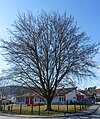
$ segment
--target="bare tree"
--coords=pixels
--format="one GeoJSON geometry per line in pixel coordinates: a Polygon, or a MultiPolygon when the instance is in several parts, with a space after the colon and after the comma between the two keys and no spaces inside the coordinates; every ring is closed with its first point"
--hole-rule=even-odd
{"type": "Polygon", "coordinates": [[[71,16],[67,16],[65,12],[62,16],[57,12],[50,12],[48,13],[44,11],[36,17],[30,12],[26,14],[22,13],[22,14],[19,13],[16,20],[13,25],[14,30],[10,30],[10,39],[6,41],[2,40],[3,43],[1,47],[2,47],[5,52],[5,56],[7,61],[11,64],[11,68],[7,71],[7,75],[6,78],[8,79],[12,79],[20,84],[28,86],[30,88],[41,96],[45,98],[47,102],[47,110],[52,110],[51,107],[51,103],[56,93],[56,89],[61,86],[63,86],[68,82],[71,77],[76,77],[74,81],[78,78],[80,80],[85,77],[90,76],[95,76],[95,75],[92,70],[92,68],[96,67],[96,63],[93,59],[96,54],[97,54],[98,50],[99,49],[98,44],[91,44],[89,38],[86,34],[85,32],[79,32],[79,29],[74,21],[74,18],[71,16]]]}

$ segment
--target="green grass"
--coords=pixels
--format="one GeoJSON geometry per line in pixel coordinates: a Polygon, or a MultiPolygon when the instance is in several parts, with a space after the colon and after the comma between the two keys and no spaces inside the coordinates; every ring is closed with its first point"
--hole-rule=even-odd
{"type": "MultiPolygon", "coordinates": [[[[39,110],[39,106],[33,106],[33,114],[36,115],[40,115],[38,114],[44,115],[48,115],[48,112],[50,114],[49,115],[54,114],[58,114],[63,113],[67,111],[67,106],[65,105],[58,105],[60,106],[56,105],[52,105],[52,109],[55,111],[48,111],[50,112],[44,110],[46,110],[46,105],[42,105],[41,107],[40,105],[40,113],[39,110]]],[[[31,115],[32,113],[31,114],[32,110],[32,106],[22,105],[22,109],[21,114],[31,115]]],[[[14,104],[13,107],[12,113],[15,114],[20,114],[20,105],[16,104],[14,104]]],[[[75,112],[75,110],[74,105],[68,105],[68,111],[71,112],[75,112]]],[[[7,113],[11,113],[11,111],[8,112],[8,106],[12,106],[10,105],[5,105],[5,111],[3,112],[7,113]]],[[[79,112],[80,110],[80,106],[78,105],[76,105],[76,111],[79,112]]],[[[4,107],[3,108],[4,110],[4,107]]]]}

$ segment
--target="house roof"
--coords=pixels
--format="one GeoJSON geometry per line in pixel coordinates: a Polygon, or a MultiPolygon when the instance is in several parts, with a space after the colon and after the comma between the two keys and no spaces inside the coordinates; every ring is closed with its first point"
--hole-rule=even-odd
{"type": "MultiPolygon", "coordinates": [[[[56,97],[58,95],[64,95],[76,89],[78,87],[72,87],[74,88],[70,88],[58,89],[56,91],[56,95],[55,93],[56,97]]],[[[39,94],[31,91],[29,92],[28,92],[20,96],[16,96],[19,97],[35,97],[35,96],[43,98],[40,96],[39,95],[39,94]]]]}
{"type": "Polygon", "coordinates": [[[79,91],[77,91],[76,94],[79,95],[85,95],[83,92],[79,91]]]}
{"type": "Polygon", "coordinates": [[[96,92],[96,94],[100,94],[100,89],[97,89],[96,92]]]}
{"type": "Polygon", "coordinates": [[[7,99],[11,99],[12,97],[16,97],[16,94],[14,94],[6,96],[7,99]]]}
{"type": "Polygon", "coordinates": [[[72,91],[76,89],[78,87],[74,87],[70,88],[58,89],[56,91],[56,95],[63,95],[67,94],[72,91]]]}

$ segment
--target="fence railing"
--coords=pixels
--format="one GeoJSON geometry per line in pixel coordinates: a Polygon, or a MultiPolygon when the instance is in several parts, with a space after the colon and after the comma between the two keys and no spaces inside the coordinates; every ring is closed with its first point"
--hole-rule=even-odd
{"type": "Polygon", "coordinates": [[[91,105],[93,103],[87,102],[79,102],[77,103],[75,102],[71,104],[67,104],[69,103],[67,101],[66,104],[62,104],[62,105],[58,103],[59,104],[52,104],[51,107],[52,107],[53,111],[46,110],[47,105],[43,105],[39,104],[34,106],[35,105],[26,106],[28,105],[22,104],[13,104],[5,105],[7,104],[1,105],[0,106],[0,111],[4,113],[16,114],[20,114],[35,115],[41,115],[54,114],[67,112],[71,113],[78,112],[85,109],[91,105]]]}

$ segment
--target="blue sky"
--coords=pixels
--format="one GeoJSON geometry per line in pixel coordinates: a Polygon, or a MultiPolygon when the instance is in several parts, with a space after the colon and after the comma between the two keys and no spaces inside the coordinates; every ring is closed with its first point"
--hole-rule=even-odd
{"type": "MultiPolygon", "coordinates": [[[[27,10],[31,10],[35,16],[39,11],[44,10],[49,11],[53,10],[51,11],[57,10],[61,13],[65,12],[65,11],[70,15],[74,16],[75,20],[76,21],[78,22],[78,26],[79,26],[81,31],[85,31],[88,35],[89,36],[90,36],[92,41],[95,42],[99,42],[100,40],[100,0],[0,0],[0,37],[4,39],[8,39],[9,35],[8,36],[7,28],[11,29],[11,25],[16,17],[18,11],[21,12],[26,12],[27,10]]],[[[100,87],[100,80],[96,81],[92,81],[90,84],[89,81],[84,83],[82,86],[84,87],[89,86],[93,86],[98,85],[96,86],[100,87]]],[[[5,68],[6,67],[6,63],[4,62],[2,57],[0,55],[0,70],[5,68]]],[[[100,57],[100,55],[98,55],[96,59],[99,61],[100,57]]],[[[98,76],[99,76],[100,70],[96,70],[98,76]]]]}

